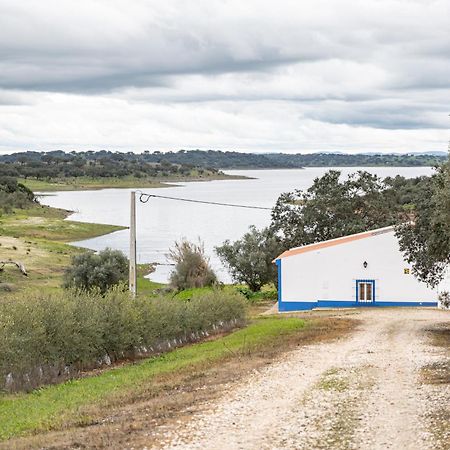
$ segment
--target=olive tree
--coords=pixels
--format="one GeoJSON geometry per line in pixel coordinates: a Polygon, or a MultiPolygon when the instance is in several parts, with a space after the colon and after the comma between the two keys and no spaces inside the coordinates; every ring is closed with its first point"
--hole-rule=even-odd
{"type": "Polygon", "coordinates": [[[64,287],[69,288],[73,288],[90,291],[96,289],[103,293],[113,286],[127,281],[129,266],[128,258],[120,251],[108,248],[96,254],[89,252],[74,256],[71,265],[66,269],[64,277],[64,287]]]}

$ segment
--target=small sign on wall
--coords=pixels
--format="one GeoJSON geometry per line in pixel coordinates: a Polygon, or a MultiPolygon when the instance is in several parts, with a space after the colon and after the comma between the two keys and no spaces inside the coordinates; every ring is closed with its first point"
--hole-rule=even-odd
{"type": "Polygon", "coordinates": [[[404,273],[405,275],[409,275],[410,273],[410,269],[408,268],[404,268],[404,273]]]}

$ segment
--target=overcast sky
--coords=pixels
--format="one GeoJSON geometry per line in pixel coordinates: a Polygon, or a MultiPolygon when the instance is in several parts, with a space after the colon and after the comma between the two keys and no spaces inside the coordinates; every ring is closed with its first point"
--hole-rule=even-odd
{"type": "Polygon", "coordinates": [[[271,0],[0,0],[0,152],[23,150],[80,149],[142,150],[213,149],[251,151],[311,152],[320,150],[357,151],[414,151],[447,150],[450,123],[450,0],[338,0],[271,0]]]}

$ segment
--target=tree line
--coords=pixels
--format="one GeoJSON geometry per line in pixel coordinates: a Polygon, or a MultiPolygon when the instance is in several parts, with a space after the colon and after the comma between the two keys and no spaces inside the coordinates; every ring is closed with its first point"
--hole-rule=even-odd
{"type": "Polygon", "coordinates": [[[175,152],[159,152],[149,153],[146,157],[156,160],[165,160],[174,163],[183,163],[188,161],[197,165],[225,169],[291,168],[316,167],[352,167],[393,166],[433,166],[443,163],[446,158],[446,154],[351,154],[329,153],[296,154],[276,153],[244,153],[231,151],[197,150],[182,150],[175,152]]]}
{"type": "Polygon", "coordinates": [[[57,151],[43,152],[23,152],[0,156],[0,176],[8,176],[43,179],[77,177],[120,177],[133,176],[138,178],[147,177],[160,177],[177,175],[188,176],[194,172],[199,175],[208,174],[216,174],[221,169],[235,169],[327,167],[408,166],[435,166],[444,163],[447,156],[435,154],[357,154],[321,153],[308,154],[260,153],[244,153],[229,151],[220,151],[182,150],[175,152],[146,151],[138,154],[131,152],[114,152],[103,150],[102,151],[70,152],[57,151]]]}
{"type": "Polygon", "coordinates": [[[74,152],[52,151],[50,152],[24,152],[7,155],[0,155],[0,177],[30,178],[44,180],[84,177],[95,178],[111,177],[120,178],[132,176],[138,178],[159,177],[203,175],[214,175],[220,172],[216,169],[193,164],[188,161],[181,163],[173,162],[159,158],[149,158],[147,154],[124,153],[107,151],[91,152],[74,152]]]}

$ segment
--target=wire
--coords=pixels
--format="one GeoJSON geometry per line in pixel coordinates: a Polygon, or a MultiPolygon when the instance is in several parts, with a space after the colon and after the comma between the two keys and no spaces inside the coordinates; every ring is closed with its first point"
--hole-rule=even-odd
{"type": "Polygon", "coordinates": [[[186,202],[195,203],[214,205],[231,207],[251,209],[266,210],[272,210],[272,208],[258,206],[244,205],[216,202],[190,199],[175,197],[159,195],[151,194],[147,194],[138,190],[137,192],[140,192],[139,201],[142,203],[147,203],[150,198],[159,198],[186,202]]]}

